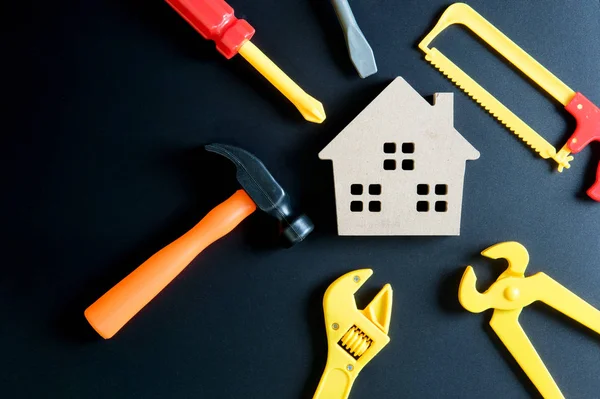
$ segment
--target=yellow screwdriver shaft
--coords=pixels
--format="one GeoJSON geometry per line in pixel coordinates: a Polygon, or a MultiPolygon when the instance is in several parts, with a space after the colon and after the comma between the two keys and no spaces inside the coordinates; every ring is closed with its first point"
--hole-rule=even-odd
{"type": "Polygon", "coordinates": [[[327,118],[322,104],[314,98],[308,94],[291,79],[259,49],[252,42],[248,41],[239,48],[239,53],[245,59],[272,84],[290,101],[293,103],[307,121],[317,123],[321,123],[327,118]]]}

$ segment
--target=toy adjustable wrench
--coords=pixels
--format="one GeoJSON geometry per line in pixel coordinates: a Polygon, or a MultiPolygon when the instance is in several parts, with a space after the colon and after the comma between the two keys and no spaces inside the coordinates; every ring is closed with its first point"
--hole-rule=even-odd
{"type": "Polygon", "coordinates": [[[536,301],[541,301],[576,321],[600,334],[600,311],[593,307],[545,274],[541,272],[525,278],[524,273],[530,258],[525,247],[516,242],[502,242],[483,251],[482,255],[494,259],[505,258],[508,262],[508,268],[483,295],[476,290],[476,276],[472,267],[468,266],[461,280],[459,291],[459,300],[463,307],[472,313],[479,313],[489,309],[494,309],[490,325],[545,399],[564,398],[560,390],[519,323],[518,319],[523,308],[536,301]]]}
{"type": "Polygon", "coordinates": [[[345,274],[330,285],[325,294],[323,303],[328,344],[328,356],[325,369],[313,399],[344,399],[348,397],[354,381],[361,370],[390,340],[388,333],[391,315],[392,299],[392,287],[387,283],[364,310],[358,310],[355,302],[354,295],[363,284],[374,272],[370,269],[362,269],[345,274]]]}
{"type": "MultiPolygon", "coordinates": [[[[570,154],[579,152],[593,141],[600,141],[600,109],[580,93],[574,91],[528,54],[468,5],[463,3],[455,3],[445,11],[436,25],[419,44],[419,48],[426,54],[425,59],[438,69],[453,82],[545,159],[552,158],[558,165],[558,172],[570,167],[569,163],[573,158],[570,154]],[[567,111],[574,116],[577,122],[576,130],[559,152],[547,141],[445,56],[436,48],[429,48],[432,41],[445,29],[454,24],[464,25],[505,58],[564,106],[567,111]]],[[[586,193],[595,200],[600,202],[600,165],[599,163],[596,182],[586,193]]]]}

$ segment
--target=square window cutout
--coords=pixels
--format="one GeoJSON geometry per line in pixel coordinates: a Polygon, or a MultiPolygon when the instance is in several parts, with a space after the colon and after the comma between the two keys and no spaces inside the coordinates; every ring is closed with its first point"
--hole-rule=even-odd
{"type": "Polygon", "coordinates": [[[435,204],[435,211],[438,212],[447,212],[448,208],[448,205],[446,201],[437,201],[435,204]]]}
{"type": "Polygon", "coordinates": [[[417,211],[420,212],[428,212],[429,210],[429,202],[427,201],[418,201],[417,204],[417,211]]]}
{"type": "Polygon", "coordinates": [[[384,143],[383,148],[384,153],[389,154],[397,153],[396,152],[396,143],[390,142],[386,142],[388,143],[384,143]]]}
{"type": "Polygon", "coordinates": [[[403,143],[402,146],[402,153],[409,154],[411,154],[415,152],[415,144],[413,143],[403,143]]]}
{"type": "Polygon", "coordinates": [[[385,170],[396,170],[396,160],[390,159],[386,159],[385,161],[384,159],[383,168],[385,170]]]}
{"type": "Polygon", "coordinates": [[[363,202],[361,201],[352,201],[350,205],[350,208],[351,212],[362,212],[363,210],[363,202]]]}
{"type": "Polygon", "coordinates": [[[409,159],[407,160],[403,160],[402,163],[402,169],[405,170],[414,170],[414,160],[409,159]]]}
{"type": "Polygon", "coordinates": [[[435,187],[435,194],[438,195],[447,195],[448,193],[448,186],[445,184],[437,184],[435,187]]]}
{"type": "Polygon", "coordinates": [[[381,212],[381,202],[379,201],[370,201],[369,204],[369,211],[372,212],[381,212]]]}
{"type": "Polygon", "coordinates": [[[382,188],[380,184],[373,184],[369,185],[369,194],[372,195],[380,195],[382,191],[382,188]]]}
{"type": "Polygon", "coordinates": [[[418,184],[417,187],[417,194],[420,195],[428,195],[429,193],[429,185],[427,184],[418,184]]]}
{"type": "Polygon", "coordinates": [[[351,194],[354,195],[359,195],[363,194],[363,185],[361,184],[352,184],[351,187],[351,194]]]}

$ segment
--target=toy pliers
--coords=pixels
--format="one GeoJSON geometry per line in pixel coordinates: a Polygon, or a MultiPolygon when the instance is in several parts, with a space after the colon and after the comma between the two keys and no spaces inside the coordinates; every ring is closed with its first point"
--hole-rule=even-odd
{"type": "Polygon", "coordinates": [[[344,399],[348,397],[354,381],[362,369],[390,340],[388,333],[391,315],[392,299],[392,287],[387,283],[364,310],[359,310],[354,299],[354,295],[363,284],[374,272],[370,269],[362,269],[345,274],[330,285],[324,296],[323,304],[328,345],[328,356],[325,369],[313,399],[344,399]]]}
{"type": "Polygon", "coordinates": [[[524,273],[529,261],[529,256],[525,247],[516,242],[502,242],[483,251],[482,255],[494,259],[505,258],[508,262],[508,267],[485,293],[481,294],[476,289],[476,276],[471,266],[467,267],[461,281],[459,291],[459,300],[463,307],[472,313],[479,313],[489,309],[494,309],[490,325],[523,370],[528,376],[545,399],[565,398],[517,320],[523,308],[536,301],[541,301],[576,321],[600,334],[600,311],[593,307],[545,274],[541,272],[525,278],[524,273]]]}

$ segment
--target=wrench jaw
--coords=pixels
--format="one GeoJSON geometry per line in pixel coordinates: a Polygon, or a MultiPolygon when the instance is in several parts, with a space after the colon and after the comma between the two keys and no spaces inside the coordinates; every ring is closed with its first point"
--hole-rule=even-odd
{"type": "Polygon", "coordinates": [[[341,309],[346,310],[351,303],[356,310],[356,304],[354,295],[372,275],[373,271],[370,269],[360,269],[346,274],[335,280],[328,288],[324,296],[323,305],[325,309],[336,309],[341,306],[341,309]]]}
{"type": "Polygon", "coordinates": [[[316,392],[314,398],[327,399],[347,398],[354,381],[362,369],[372,359],[385,347],[390,340],[388,333],[390,321],[392,301],[392,287],[387,283],[364,310],[358,310],[354,295],[364,283],[374,272],[370,269],[361,269],[346,274],[335,281],[326,291],[323,302],[328,346],[328,354],[326,367],[316,392]]]}
{"type": "Polygon", "coordinates": [[[387,335],[389,330],[389,326],[391,321],[391,312],[393,292],[390,284],[386,284],[373,299],[366,308],[361,311],[364,315],[387,335]]]}
{"type": "Polygon", "coordinates": [[[344,352],[347,356],[347,360],[353,365],[355,376],[389,341],[388,333],[391,316],[392,300],[393,294],[392,287],[388,284],[383,287],[364,310],[358,310],[354,295],[374,273],[371,269],[360,269],[343,275],[330,285],[325,294],[323,302],[327,335],[329,343],[329,351],[331,355],[333,349],[344,352]]]}

